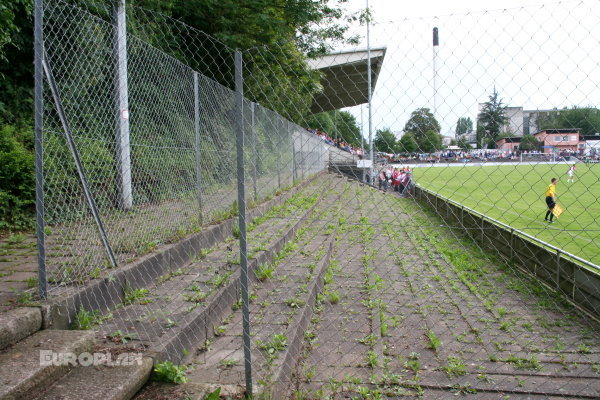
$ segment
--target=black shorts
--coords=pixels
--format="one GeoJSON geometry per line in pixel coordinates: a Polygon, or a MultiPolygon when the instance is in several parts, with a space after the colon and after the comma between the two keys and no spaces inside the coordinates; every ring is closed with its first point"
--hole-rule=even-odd
{"type": "Polygon", "coordinates": [[[546,202],[549,209],[551,210],[555,207],[556,203],[554,201],[552,197],[548,196],[547,198],[546,196],[546,202]]]}

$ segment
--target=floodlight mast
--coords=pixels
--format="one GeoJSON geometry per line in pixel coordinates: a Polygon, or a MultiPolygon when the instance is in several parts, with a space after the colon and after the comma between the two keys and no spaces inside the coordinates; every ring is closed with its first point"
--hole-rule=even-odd
{"type": "Polygon", "coordinates": [[[439,43],[438,28],[434,26],[433,31],[433,113],[435,117],[437,117],[438,99],[438,73],[437,64],[439,43]]]}

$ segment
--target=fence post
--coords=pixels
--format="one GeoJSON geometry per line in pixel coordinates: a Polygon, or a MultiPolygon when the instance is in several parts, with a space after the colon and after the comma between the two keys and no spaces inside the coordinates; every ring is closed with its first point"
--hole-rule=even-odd
{"type": "Polygon", "coordinates": [[[199,81],[199,74],[195,70],[193,74],[194,80],[194,118],[195,140],[196,177],[197,193],[199,212],[199,223],[201,227],[203,224],[203,210],[202,187],[201,160],[201,151],[200,116],[199,81]]]}
{"type": "Polygon", "coordinates": [[[278,188],[281,188],[281,178],[280,174],[281,168],[281,158],[280,149],[281,125],[280,117],[277,113],[276,120],[276,128],[277,142],[278,144],[276,153],[277,155],[277,168],[278,188]]]}
{"type": "Polygon", "coordinates": [[[257,141],[256,137],[255,114],[255,109],[256,103],[252,102],[250,110],[251,110],[251,134],[252,140],[253,162],[253,186],[254,200],[256,204],[258,202],[257,187],[257,167],[259,159],[258,156],[256,142],[257,141]]]}
{"type": "Polygon", "coordinates": [[[304,180],[305,176],[305,170],[306,160],[304,152],[304,138],[306,137],[303,131],[300,135],[300,147],[301,167],[301,172],[302,180],[304,180]]]}
{"type": "Polygon", "coordinates": [[[515,236],[514,232],[514,228],[511,228],[510,245],[511,252],[511,256],[510,257],[512,262],[514,262],[515,251],[514,248],[514,236],[515,236]]]}
{"type": "Polygon", "coordinates": [[[116,33],[115,38],[115,49],[116,71],[117,77],[116,81],[117,87],[116,100],[117,116],[117,162],[119,170],[121,187],[120,186],[121,195],[120,204],[123,209],[130,209],[132,206],[132,191],[131,170],[129,124],[128,89],[127,60],[126,17],[125,0],[116,0],[117,3],[115,8],[114,15],[116,33]]]}
{"type": "Polygon", "coordinates": [[[556,263],[557,263],[556,268],[557,266],[556,273],[556,286],[559,290],[560,286],[560,264],[561,252],[558,248],[557,250],[556,263]]]}
{"type": "Polygon", "coordinates": [[[240,235],[239,241],[240,245],[240,266],[241,270],[240,279],[243,307],[243,339],[245,370],[246,396],[252,398],[251,342],[250,338],[248,269],[247,258],[246,219],[244,162],[244,134],[243,111],[243,86],[242,63],[242,54],[239,50],[235,50],[235,104],[236,110],[235,115],[237,138],[237,168],[238,190],[238,202],[239,218],[238,220],[240,235]]]}
{"type": "Polygon", "coordinates": [[[292,186],[297,177],[297,165],[295,147],[295,143],[294,136],[291,132],[289,127],[290,123],[289,121],[286,121],[286,127],[287,127],[286,131],[290,138],[291,150],[292,158],[291,168],[292,186]]]}
{"type": "Polygon", "coordinates": [[[43,154],[43,70],[42,64],[43,58],[43,0],[35,0],[34,17],[34,100],[35,113],[34,115],[35,125],[35,164],[36,186],[36,228],[38,259],[38,294],[43,301],[47,298],[47,282],[45,258],[44,199],[43,154]]]}
{"type": "Polygon", "coordinates": [[[483,246],[485,242],[484,237],[484,217],[482,213],[481,215],[481,238],[482,246],[483,246]]]}

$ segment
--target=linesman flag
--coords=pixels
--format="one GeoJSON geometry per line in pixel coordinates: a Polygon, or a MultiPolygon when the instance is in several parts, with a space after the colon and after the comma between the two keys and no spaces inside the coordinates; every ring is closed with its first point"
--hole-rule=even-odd
{"type": "Polygon", "coordinates": [[[564,211],[562,207],[560,207],[557,203],[552,210],[552,212],[558,219],[563,212],[564,211]]]}

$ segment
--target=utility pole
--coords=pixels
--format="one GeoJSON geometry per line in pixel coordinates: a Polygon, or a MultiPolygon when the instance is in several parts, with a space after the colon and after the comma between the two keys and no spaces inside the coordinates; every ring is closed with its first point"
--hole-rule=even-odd
{"type": "Polygon", "coordinates": [[[372,125],[372,79],[371,62],[370,39],[370,17],[369,2],[370,1],[366,0],[367,12],[367,46],[368,68],[368,121],[370,156],[371,164],[369,172],[369,181],[372,179],[374,159],[373,154],[372,125]]]}

